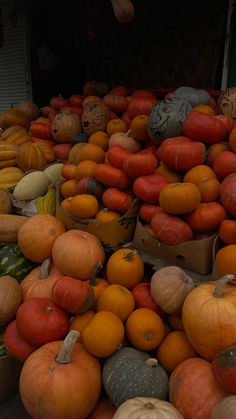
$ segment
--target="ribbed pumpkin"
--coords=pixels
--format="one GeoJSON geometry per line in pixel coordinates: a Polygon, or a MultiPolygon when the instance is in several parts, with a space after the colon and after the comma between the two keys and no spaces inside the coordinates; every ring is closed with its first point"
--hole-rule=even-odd
{"type": "Polygon", "coordinates": [[[188,182],[182,183],[179,182],[175,183],[171,183],[163,187],[160,192],[159,197],[159,203],[162,208],[167,212],[171,214],[184,214],[189,213],[195,210],[199,205],[201,200],[201,196],[200,192],[198,188],[195,184],[188,182]]]}
{"type": "Polygon", "coordinates": [[[42,169],[45,165],[46,167],[46,158],[44,153],[42,149],[35,143],[31,142],[27,142],[19,147],[17,154],[16,162],[20,169],[24,170],[25,171],[33,169],[42,169]]]}
{"type": "Polygon", "coordinates": [[[23,127],[27,127],[29,123],[30,119],[27,115],[20,110],[15,108],[5,110],[1,115],[0,118],[0,126],[3,130],[13,125],[19,125],[23,127]]]}
{"type": "Polygon", "coordinates": [[[0,141],[0,169],[6,168],[7,167],[11,167],[16,165],[17,148],[12,144],[8,144],[8,143],[4,141],[0,141]]]}
{"type": "Polygon", "coordinates": [[[103,368],[103,386],[109,398],[114,405],[118,407],[119,406],[128,399],[136,397],[154,397],[163,400],[167,400],[168,384],[168,376],[165,370],[160,366],[155,358],[151,358],[149,354],[131,347],[123,347],[110,356],[105,362],[103,368]]]}
{"type": "Polygon", "coordinates": [[[112,419],[174,419],[184,419],[181,413],[169,402],[150,397],[135,397],[124,402],[120,405],[112,419]]]}
{"type": "Polygon", "coordinates": [[[0,326],[4,326],[8,324],[12,320],[14,319],[17,311],[22,301],[22,295],[19,283],[16,279],[10,276],[1,276],[0,279],[0,326]]]}
{"type": "MultiPolygon", "coordinates": [[[[7,136],[6,142],[12,144],[19,146],[27,142],[31,141],[31,137],[26,129],[22,127],[20,127],[20,129],[15,132],[12,132],[11,135],[7,136]]],[[[10,128],[7,129],[10,130],[10,128]]],[[[12,126],[11,128],[13,128],[12,126]]]]}
{"type": "Polygon", "coordinates": [[[67,111],[66,112],[60,113],[57,114],[52,123],[51,130],[53,138],[56,142],[61,143],[68,143],[73,136],[78,133],[81,132],[81,122],[79,117],[75,112],[67,111]]]}
{"type": "Polygon", "coordinates": [[[87,104],[84,108],[84,111],[82,115],[82,126],[83,132],[89,135],[90,135],[99,130],[101,131],[105,131],[109,118],[109,108],[101,100],[100,102],[87,104]]]}
{"type": "Polygon", "coordinates": [[[0,139],[3,140],[7,140],[10,135],[17,133],[17,132],[23,130],[21,129],[25,129],[22,126],[18,125],[14,125],[12,126],[11,126],[5,129],[0,135],[0,139]]]}

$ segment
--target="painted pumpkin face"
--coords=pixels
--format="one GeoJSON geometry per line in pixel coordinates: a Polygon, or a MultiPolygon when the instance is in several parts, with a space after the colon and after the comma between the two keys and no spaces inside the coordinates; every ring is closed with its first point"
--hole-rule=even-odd
{"type": "Polygon", "coordinates": [[[179,136],[182,134],[182,123],[185,118],[189,112],[191,112],[192,108],[191,104],[187,101],[174,98],[167,98],[167,99],[159,101],[156,104],[152,109],[149,116],[148,126],[148,130],[150,137],[154,140],[161,140],[165,138],[179,136]]]}
{"type": "Polygon", "coordinates": [[[219,97],[218,102],[218,106],[219,112],[223,114],[228,117],[232,118],[236,120],[236,87],[232,87],[227,89],[223,91],[219,97]]]}

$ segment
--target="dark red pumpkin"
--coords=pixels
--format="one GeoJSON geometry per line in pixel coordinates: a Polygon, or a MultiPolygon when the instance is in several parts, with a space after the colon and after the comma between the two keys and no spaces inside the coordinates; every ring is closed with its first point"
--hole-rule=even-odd
{"type": "Polygon", "coordinates": [[[121,170],[123,170],[123,163],[126,158],[131,155],[131,152],[130,151],[123,148],[122,146],[118,145],[113,145],[108,149],[107,154],[106,156],[108,161],[112,166],[121,170]]]}
{"type": "Polygon", "coordinates": [[[38,138],[46,139],[51,140],[52,138],[51,128],[51,124],[44,123],[35,121],[31,123],[29,131],[30,135],[34,136],[38,138]]]}
{"type": "Polygon", "coordinates": [[[162,309],[156,304],[152,296],[151,297],[150,287],[150,283],[139,283],[132,289],[132,293],[134,297],[135,301],[135,304],[136,308],[147,308],[152,310],[158,314],[162,318],[166,316],[166,312],[165,314],[162,309]]]}
{"type": "Polygon", "coordinates": [[[128,90],[125,86],[121,85],[119,86],[117,86],[110,90],[109,93],[110,94],[122,96],[127,96],[128,94],[128,90]]]}
{"type": "Polygon", "coordinates": [[[69,99],[69,105],[72,106],[81,107],[82,105],[82,104],[84,97],[82,95],[76,94],[72,94],[69,99]]]}
{"type": "Polygon", "coordinates": [[[108,186],[110,187],[114,187],[123,190],[127,189],[129,187],[130,181],[126,174],[125,175],[124,171],[105,163],[98,163],[96,167],[94,174],[95,179],[96,179],[103,184],[108,186]]]}
{"type": "Polygon", "coordinates": [[[76,190],[78,194],[89,194],[94,196],[98,198],[101,197],[105,189],[104,185],[98,181],[98,180],[93,177],[83,177],[83,178],[79,180],[76,186],[76,190]]]}
{"type": "Polygon", "coordinates": [[[129,117],[132,119],[136,116],[141,115],[148,115],[153,107],[157,100],[156,98],[142,97],[135,97],[133,98],[132,98],[128,105],[127,112],[129,117]]]}
{"type": "Polygon", "coordinates": [[[94,302],[95,296],[94,290],[90,284],[84,281],[67,276],[63,276],[53,285],[52,292],[52,297],[54,302],[68,312],[74,314],[74,315],[85,312],[91,308],[94,302]]]}
{"type": "Polygon", "coordinates": [[[212,362],[212,366],[213,372],[216,378],[220,385],[226,392],[236,394],[236,346],[234,345],[226,348],[220,351],[215,357],[212,362]]]}
{"type": "Polygon", "coordinates": [[[120,95],[116,95],[112,94],[108,93],[110,94],[105,95],[103,99],[103,102],[108,106],[109,110],[110,110],[116,113],[123,113],[127,110],[128,104],[126,97],[120,95]]]}
{"type": "Polygon", "coordinates": [[[64,106],[68,106],[69,105],[69,101],[61,96],[62,95],[57,95],[59,96],[55,96],[51,98],[50,102],[50,106],[55,109],[58,110],[62,107],[64,106]]]}
{"type": "Polygon", "coordinates": [[[37,349],[37,348],[29,344],[25,341],[22,338],[19,333],[18,328],[17,330],[16,320],[12,320],[8,325],[5,330],[3,337],[3,342],[9,354],[10,355],[14,358],[23,363],[27,359],[29,355],[37,349]]]}
{"type": "Polygon", "coordinates": [[[224,206],[217,202],[209,202],[207,203],[200,203],[197,209],[192,212],[185,217],[185,221],[189,224],[192,229],[199,233],[205,233],[215,229],[219,227],[222,221],[226,219],[227,215],[224,206]]]}
{"type": "Polygon", "coordinates": [[[163,211],[158,213],[154,215],[151,221],[151,227],[154,232],[157,239],[166,244],[169,245],[179,244],[193,239],[193,233],[191,228],[188,224],[178,217],[173,216],[168,214],[163,211]]]}
{"type": "Polygon", "coordinates": [[[183,122],[183,131],[186,136],[194,140],[203,142],[209,145],[222,141],[224,139],[226,132],[226,125],[220,120],[211,115],[208,115],[205,113],[197,111],[191,111],[183,122]]]}
{"type": "Polygon", "coordinates": [[[218,154],[215,158],[213,162],[213,169],[217,176],[221,178],[224,178],[229,175],[236,172],[236,155],[234,152],[228,151],[222,151],[222,152],[218,154]]]}
{"type": "Polygon", "coordinates": [[[129,209],[131,205],[133,200],[130,195],[125,192],[120,190],[117,188],[107,188],[103,194],[102,197],[103,206],[111,210],[119,212],[124,213],[129,209]]]}
{"type": "Polygon", "coordinates": [[[69,328],[69,322],[70,316],[62,308],[58,306],[50,299],[36,297],[22,303],[18,309],[16,315],[16,324],[20,335],[27,343],[35,347],[38,347],[46,343],[57,340],[63,339],[69,328]]]}
{"type": "Polygon", "coordinates": [[[155,204],[159,203],[159,195],[162,188],[164,186],[170,183],[169,179],[163,176],[157,174],[154,174],[146,176],[141,176],[135,179],[134,183],[133,184],[133,190],[136,196],[140,199],[147,203],[151,203],[155,204]]]}
{"type": "Polygon", "coordinates": [[[150,175],[154,173],[157,167],[157,159],[154,155],[150,153],[145,154],[141,154],[135,153],[137,154],[132,154],[127,157],[123,162],[123,169],[126,174],[130,177],[136,177],[150,175]]]}
{"type": "Polygon", "coordinates": [[[150,224],[151,220],[155,214],[161,211],[163,211],[163,208],[156,204],[152,204],[144,203],[140,206],[139,213],[139,215],[143,221],[144,221],[150,224]]]}
{"type": "Polygon", "coordinates": [[[221,203],[228,212],[234,217],[236,217],[236,173],[232,173],[234,174],[229,175],[225,178],[221,184],[220,189],[220,201],[221,203]]]}

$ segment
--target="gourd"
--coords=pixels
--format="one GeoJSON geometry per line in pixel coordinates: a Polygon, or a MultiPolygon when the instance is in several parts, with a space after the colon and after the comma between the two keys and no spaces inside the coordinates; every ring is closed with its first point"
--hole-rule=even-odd
{"type": "Polygon", "coordinates": [[[181,99],[186,100],[190,102],[192,106],[205,105],[209,105],[211,100],[210,96],[207,91],[200,89],[196,89],[192,87],[186,86],[181,86],[176,89],[173,93],[174,97],[178,99],[181,99]]]}
{"type": "Polygon", "coordinates": [[[8,144],[8,143],[4,141],[0,141],[0,169],[6,168],[7,167],[11,167],[16,165],[17,148],[13,145],[15,144],[8,144]]]}
{"type": "Polygon", "coordinates": [[[136,397],[128,400],[122,403],[116,411],[113,417],[113,419],[160,419],[184,419],[181,413],[170,403],[156,398],[148,397],[136,397]]]}
{"type": "Polygon", "coordinates": [[[0,188],[4,190],[10,189],[14,187],[24,176],[24,172],[20,169],[16,167],[7,167],[5,168],[0,170],[0,188]]]}
{"type": "Polygon", "coordinates": [[[124,286],[129,289],[131,289],[138,283],[142,280],[144,273],[144,263],[141,257],[136,250],[129,248],[121,248],[113,252],[108,259],[106,267],[106,272],[108,280],[111,284],[118,284],[124,286]]]}
{"type": "Polygon", "coordinates": [[[46,158],[44,153],[42,149],[35,143],[31,142],[27,142],[19,147],[17,154],[16,162],[19,168],[25,171],[33,169],[42,169],[45,165],[46,167],[46,158]]]}
{"type": "Polygon", "coordinates": [[[132,3],[131,0],[111,0],[111,1],[116,19],[121,23],[125,23],[129,22],[133,19],[135,11],[132,3]]]}
{"type": "Polygon", "coordinates": [[[183,303],[185,299],[188,294],[195,286],[193,279],[183,271],[180,267],[174,266],[170,266],[166,267],[163,267],[159,269],[152,275],[150,283],[151,283],[151,295],[158,306],[165,312],[169,314],[176,313],[174,314],[181,313],[183,303]]]}
{"type": "Polygon", "coordinates": [[[83,132],[89,135],[90,135],[99,130],[104,131],[105,131],[109,118],[109,108],[101,100],[100,102],[87,104],[84,108],[84,111],[82,115],[82,128],[83,132]]]}
{"type": "Polygon", "coordinates": [[[231,345],[233,346],[226,347],[217,353],[212,362],[212,369],[215,377],[220,385],[226,392],[236,394],[236,379],[235,381],[236,373],[236,345],[231,345]]]}
{"type": "Polygon", "coordinates": [[[36,266],[36,264],[32,262],[25,258],[19,247],[17,242],[13,242],[6,245],[0,248],[0,276],[10,275],[14,278],[19,282],[23,280],[29,272],[33,270],[36,266]]]}
{"type": "Polygon", "coordinates": [[[20,305],[22,300],[22,296],[20,287],[16,279],[10,276],[1,276],[0,279],[0,326],[4,326],[8,324],[12,320],[13,320],[16,314],[17,310],[20,305]]]}
{"type": "Polygon", "coordinates": [[[200,192],[198,188],[194,183],[188,182],[177,182],[175,183],[171,183],[163,187],[160,192],[159,197],[159,203],[161,207],[165,211],[170,214],[177,215],[189,213],[197,209],[199,205],[201,200],[201,196],[200,192]]]}
{"type": "Polygon", "coordinates": [[[29,119],[30,120],[34,120],[39,117],[39,109],[37,105],[33,102],[29,100],[23,100],[18,104],[17,109],[21,110],[29,119]]]}
{"type": "Polygon", "coordinates": [[[131,347],[123,347],[106,359],[103,368],[103,385],[106,392],[112,403],[117,407],[119,406],[128,399],[136,397],[154,397],[163,400],[167,400],[168,384],[168,376],[165,370],[159,365],[157,360],[150,357],[150,355],[144,352],[131,347]]]}
{"type": "Polygon", "coordinates": [[[47,416],[53,419],[64,419],[68,417],[72,419],[84,418],[88,416],[94,408],[99,398],[101,390],[101,369],[100,364],[97,359],[87,352],[81,344],[76,342],[78,338],[79,333],[75,331],[70,331],[64,342],[60,341],[48,343],[37,350],[28,358],[24,364],[20,375],[19,390],[23,404],[28,413],[33,417],[44,418],[47,416]],[[32,378],[32,371],[35,372],[32,378]]]}
{"type": "Polygon", "coordinates": [[[236,186],[236,174],[234,173],[233,173],[224,178],[224,179],[221,184],[220,189],[220,201],[221,203],[228,212],[234,217],[236,217],[236,196],[235,192],[236,186]]]}
{"type": "Polygon", "coordinates": [[[76,113],[68,111],[62,113],[58,113],[54,119],[51,126],[52,134],[54,140],[59,143],[65,143],[70,142],[71,138],[76,134],[81,132],[81,122],[79,117],[76,113]]]}
{"type": "Polygon", "coordinates": [[[56,183],[61,181],[64,179],[62,175],[61,176],[61,172],[63,165],[63,163],[54,163],[43,170],[43,173],[47,175],[49,179],[50,183],[56,183]]]}
{"type": "Polygon", "coordinates": [[[0,214],[9,214],[11,212],[12,206],[12,202],[10,194],[6,191],[0,189],[0,214]]]}
{"type": "Polygon", "coordinates": [[[28,116],[19,109],[14,108],[10,108],[6,110],[0,115],[0,127],[4,130],[9,127],[15,125],[19,125],[23,127],[28,127],[29,122],[30,120],[28,116]]]}
{"type": "Polygon", "coordinates": [[[13,242],[17,242],[18,234],[19,231],[21,227],[29,218],[25,216],[18,215],[12,214],[1,214],[0,219],[0,245],[5,246],[3,245],[8,244],[13,242]]]}
{"type": "Polygon", "coordinates": [[[128,316],[131,314],[135,307],[135,301],[133,296],[131,292],[127,288],[117,284],[111,284],[106,287],[98,298],[96,306],[96,311],[98,312],[103,310],[112,312],[118,316],[123,322],[127,320],[128,316]]]}
{"type": "Polygon", "coordinates": [[[227,419],[233,419],[235,418],[236,400],[236,396],[234,395],[230,395],[226,397],[225,397],[218,402],[215,406],[212,412],[211,417],[210,419],[225,419],[227,416],[227,419]]]}
{"type": "Polygon", "coordinates": [[[44,172],[40,171],[35,171],[27,174],[18,182],[14,189],[13,194],[13,198],[16,200],[26,200],[26,201],[41,197],[42,196],[46,193],[49,185],[49,181],[48,177],[44,172]]]}

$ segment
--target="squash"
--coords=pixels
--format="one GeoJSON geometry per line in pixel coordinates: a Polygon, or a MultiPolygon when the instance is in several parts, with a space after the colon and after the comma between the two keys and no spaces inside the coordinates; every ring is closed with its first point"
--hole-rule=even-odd
{"type": "Polygon", "coordinates": [[[131,289],[136,285],[143,279],[144,271],[144,263],[141,257],[136,250],[129,248],[120,248],[112,253],[108,259],[106,267],[106,272],[108,281],[112,284],[118,284],[123,286],[129,289],[131,289]]]}
{"type": "Polygon", "coordinates": [[[8,324],[12,320],[14,319],[17,311],[22,301],[22,295],[20,287],[16,279],[10,276],[1,276],[0,279],[0,326],[4,326],[8,324]]]}
{"type": "Polygon", "coordinates": [[[150,397],[136,397],[128,400],[122,403],[116,411],[112,419],[158,419],[184,419],[181,413],[170,403],[156,398],[150,397]]]}
{"type": "Polygon", "coordinates": [[[24,172],[20,169],[16,167],[7,167],[5,168],[0,170],[0,188],[4,190],[10,189],[14,187],[24,176],[24,172]]]}
{"type": "Polygon", "coordinates": [[[236,115],[235,103],[236,91],[236,87],[229,87],[229,88],[222,90],[222,91],[218,98],[217,106],[219,113],[224,115],[230,118],[235,119],[236,115]]]}
{"type": "Polygon", "coordinates": [[[80,117],[75,113],[70,111],[66,111],[62,113],[58,113],[55,117],[52,123],[51,130],[53,139],[57,142],[60,143],[69,143],[72,137],[76,134],[80,133],[81,131],[81,122],[80,117]]]}
{"type": "Polygon", "coordinates": [[[76,342],[78,337],[79,333],[75,331],[70,331],[64,341],[51,342],[43,346],[33,353],[31,355],[24,364],[20,375],[19,390],[22,401],[25,408],[32,417],[45,418],[46,416],[52,419],[64,419],[68,417],[71,419],[86,418],[94,408],[99,398],[101,390],[101,368],[97,359],[87,352],[81,344],[76,342]]]}
{"type": "Polygon", "coordinates": [[[25,129],[22,126],[18,125],[14,125],[12,126],[11,126],[7,128],[2,132],[1,132],[0,136],[0,140],[6,140],[10,137],[9,136],[25,129]]]}
{"type": "Polygon", "coordinates": [[[114,405],[112,405],[112,404],[106,395],[102,395],[91,414],[89,415],[87,419],[112,419],[116,411],[116,409],[114,405]]]}
{"type": "Polygon", "coordinates": [[[224,179],[220,186],[220,202],[229,213],[231,215],[236,218],[236,196],[235,192],[236,188],[236,173],[233,173],[224,178],[224,179]]]}
{"type": "Polygon", "coordinates": [[[10,194],[6,191],[0,189],[0,214],[9,214],[11,212],[12,208],[12,202],[10,194]]]}
{"type": "Polygon", "coordinates": [[[30,119],[28,116],[19,109],[15,108],[9,108],[4,111],[0,116],[0,127],[4,130],[9,127],[15,125],[19,125],[23,127],[28,127],[30,119]]]}
{"type": "Polygon", "coordinates": [[[0,245],[4,246],[5,245],[9,243],[16,242],[17,242],[19,229],[25,224],[25,222],[29,220],[29,218],[25,216],[9,214],[1,214],[0,219],[0,245]]]}
{"type": "Polygon", "coordinates": [[[174,266],[167,266],[159,269],[152,275],[150,283],[151,283],[151,295],[157,305],[165,312],[169,314],[174,314],[181,313],[183,303],[185,299],[188,294],[195,286],[194,282],[191,277],[184,272],[180,267],[174,266]]]}
{"type": "Polygon", "coordinates": [[[171,183],[164,186],[161,190],[159,196],[159,204],[167,213],[175,215],[179,215],[189,213],[197,209],[200,203],[201,199],[201,195],[199,190],[197,186],[193,183],[187,182],[182,183],[178,182],[176,183],[171,183]]]}
{"type": "Polygon", "coordinates": [[[218,402],[215,406],[213,410],[211,415],[211,419],[227,419],[233,419],[235,418],[236,404],[236,396],[234,395],[230,395],[226,397],[225,397],[218,402]]]}
{"type": "Polygon", "coordinates": [[[61,172],[63,165],[63,163],[54,163],[43,170],[44,174],[46,174],[48,177],[51,185],[53,182],[53,184],[61,181],[65,179],[63,177],[61,173],[61,172]]]}
{"type": "Polygon", "coordinates": [[[226,392],[236,394],[236,379],[235,381],[236,375],[236,348],[235,344],[225,348],[218,352],[214,358],[212,362],[212,369],[216,379],[220,385],[226,392]]]}
{"type": "MultiPolygon", "coordinates": [[[[18,146],[19,146],[27,142],[29,142],[31,141],[31,137],[26,129],[21,127],[21,129],[15,132],[8,136],[7,135],[6,143],[11,144],[18,146]]],[[[10,130],[10,128],[7,129],[10,130]]]]}
{"type": "Polygon", "coordinates": [[[132,0],[111,0],[112,5],[115,16],[119,23],[125,23],[129,22],[133,19],[135,11],[134,7],[131,1],[132,0]]]}
{"type": "Polygon", "coordinates": [[[25,175],[17,184],[14,189],[13,194],[13,198],[20,201],[23,200],[27,200],[25,201],[32,200],[38,198],[42,196],[47,192],[49,184],[49,180],[47,175],[43,172],[41,171],[34,171],[25,175]]]}
{"type": "Polygon", "coordinates": [[[21,110],[29,119],[30,120],[34,120],[38,118],[39,116],[39,109],[37,105],[33,102],[29,100],[23,100],[17,105],[17,109],[21,110]]]}
{"type": "Polygon", "coordinates": [[[3,341],[4,345],[7,350],[8,354],[13,358],[17,359],[21,363],[23,364],[29,356],[30,354],[36,350],[36,348],[24,341],[20,335],[17,328],[16,324],[16,320],[12,320],[7,326],[5,329],[3,336],[3,341]]]}
{"type": "Polygon", "coordinates": [[[168,375],[156,359],[150,357],[150,355],[144,352],[131,347],[123,347],[106,359],[103,368],[103,386],[111,402],[117,407],[127,400],[136,397],[155,397],[162,400],[167,400],[168,386],[168,375]]]}
{"type": "Polygon", "coordinates": [[[186,100],[190,102],[192,106],[205,105],[209,105],[210,103],[211,98],[207,91],[200,89],[196,89],[192,87],[186,86],[181,86],[176,89],[173,93],[174,97],[179,99],[186,100]]]}
{"type": "Polygon", "coordinates": [[[0,141],[0,169],[2,169],[6,167],[11,167],[16,165],[17,148],[16,147],[14,144],[9,144],[5,141],[0,141]]]}
{"type": "Polygon", "coordinates": [[[103,311],[103,310],[112,312],[118,316],[123,322],[127,320],[128,316],[131,314],[135,307],[135,301],[133,296],[131,292],[127,288],[117,284],[113,284],[107,286],[103,291],[99,297],[97,301],[96,308],[96,312],[103,311]]]}
{"type": "Polygon", "coordinates": [[[45,165],[46,167],[46,158],[44,153],[42,149],[35,143],[31,142],[27,142],[19,147],[17,154],[16,162],[19,168],[25,171],[31,170],[34,169],[40,169],[44,168],[45,165]]]}
{"type": "Polygon", "coordinates": [[[83,132],[89,135],[90,135],[99,130],[100,131],[105,131],[109,118],[109,109],[106,104],[101,101],[92,103],[87,104],[84,108],[84,111],[82,115],[82,128],[83,132]]]}
{"type": "Polygon", "coordinates": [[[19,282],[23,280],[30,271],[36,267],[36,264],[32,262],[25,258],[18,245],[18,243],[10,243],[0,248],[0,276],[9,275],[14,278],[19,282]]]}

